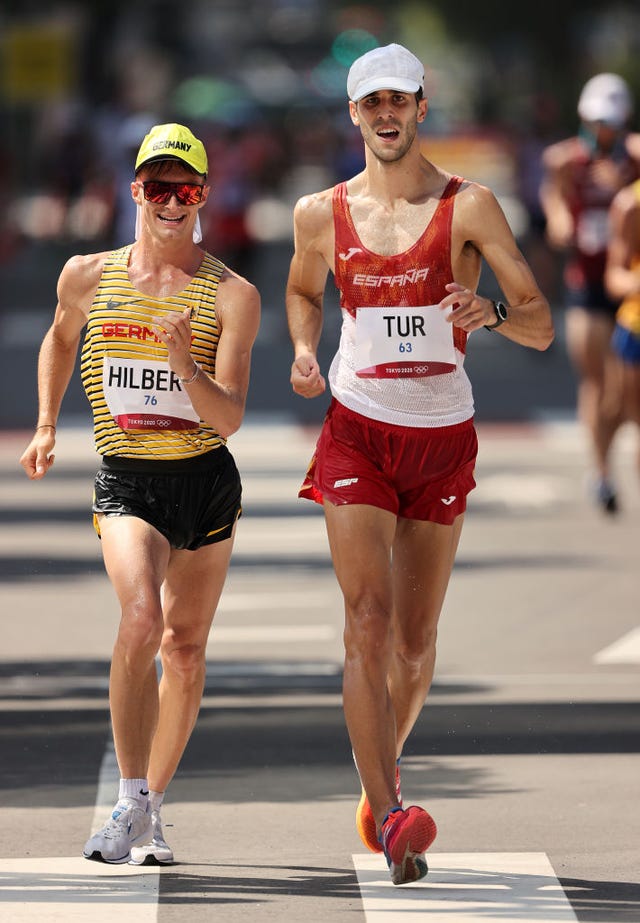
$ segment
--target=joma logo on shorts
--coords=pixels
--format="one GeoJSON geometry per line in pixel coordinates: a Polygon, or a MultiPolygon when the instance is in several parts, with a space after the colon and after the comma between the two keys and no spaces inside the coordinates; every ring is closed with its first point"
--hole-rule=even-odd
{"type": "Polygon", "coordinates": [[[358,482],[359,479],[357,477],[353,478],[347,478],[336,480],[333,486],[335,488],[349,486],[358,482]]]}

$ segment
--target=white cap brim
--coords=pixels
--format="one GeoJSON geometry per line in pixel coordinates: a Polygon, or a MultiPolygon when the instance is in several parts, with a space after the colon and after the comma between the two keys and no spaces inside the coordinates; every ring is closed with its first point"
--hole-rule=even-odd
{"type": "Polygon", "coordinates": [[[590,122],[600,122],[609,124],[615,126],[622,127],[629,117],[629,112],[626,107],[615,105],[613,106],[605,100],[602,104],[595,103],[582,106],[579,112],[580,117],[585,121],[590,122]]]}
{"type": "Polygon", "coordinates": [[[379,90],[388,90],[414,94],[418,92],[421,88],[421,84],[415,81],[405,78],[395,76],[393,77],[377,77],[363,82],[355,89],[353,94],[350,98],[355,102],[379,90]]]}

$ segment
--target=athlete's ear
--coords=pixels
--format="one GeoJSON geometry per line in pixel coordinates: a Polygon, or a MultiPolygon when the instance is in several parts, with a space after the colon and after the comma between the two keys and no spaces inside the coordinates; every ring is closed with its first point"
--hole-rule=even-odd
{"type": "Polygon", "coordinates": [[[357,107],[356,103],[350,100],[349,103],[349,109],[351,120],[354,125],[359,125],[359,116],[357,107]]]}
{"type": "Polygon", "coordinates": [[[418,106],[418,110],[417,121],[422,123],[425,119],[427,114],[428,108],[428,101],[425,97],[419,101],[418,106]]]}
{"type": "Polygon", "coordinates": [[[134,180],[131,184],[131,192],[133,200],[139,205],[141,205],[143,200],[143,188],[141,182],[138,180],[134,180]]]}

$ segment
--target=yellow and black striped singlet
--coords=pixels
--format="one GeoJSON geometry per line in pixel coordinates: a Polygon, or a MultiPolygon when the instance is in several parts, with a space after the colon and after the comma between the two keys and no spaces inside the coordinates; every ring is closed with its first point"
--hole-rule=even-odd
{"type": "Polygon", "coordinates": [[[182,292],[159,300],[137,291],[129,281],[128,268],[131,244],[108,255],[89,315],[81,359],[82,382],[93,412],[95,447],[99,454],[142,459],[177,460],[195,457],[225,444],[225,440],[210,426],[198,418],[184,389],[168,364],[166,347],[154,334],[152,319],[171,312],[191,308],[192,356],[208,374],[214,375],[219,331],[215,307],[217,289],[225,265],[206,252],[197,273],[182,292]]]}
{"type": "MultiPolygon", "coordinates": [[[[635,292],[626,296],[619,307],[616,316],[617,323],[621,326],[633,333],[635,337],[640,337],[640,292],[635,292]]],[[[640,273],[640,252],[634,254],[629,267],[632,271],[640,273]]],[[[638,203],[640,204],[640,179],[633,184],[633,189],[638,203]]]]}

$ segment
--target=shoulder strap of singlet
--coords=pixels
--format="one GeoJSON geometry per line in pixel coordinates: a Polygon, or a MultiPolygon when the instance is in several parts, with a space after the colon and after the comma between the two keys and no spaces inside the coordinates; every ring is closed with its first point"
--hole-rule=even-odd
{"type": "MultiPolygon", "coordinates": [[[[457,175],[453,175],[447,184],[441,196],[440,202],[450,199],[457,193],[461,186],[465,181],[463,177],[457,175]]],[[[342,209],[347,205],[347,183],[344,181],[334,186],[332,198],[334,209],[338,206],[342,209]]]]}
{"type": "MultiPolygon", "coordinates": [[[[225,269],[225,264],[216,257],[206,251],[205,252],[199,268],[194,279],[199,276],[202,278],[213,277],[213,280],[218,283],[225,269]]],[[[124,246],[108,253],[104,266],[110,268],[117,267],[121,269],[128,269],[130,254],[133,244],[128,244],[124,246]]]]}
{"type": "Polygon", "coordinates": [[[342,204],[346,203],[347,195],[347,185],[346,181],[344,181],[334,186],[333,193],[333,204],[342,204]]]}
{"type": "Polygon", "coordinates": [[[465,181],[463,177],[457,175],[453,175],[447,184],[441,197],[441,201],[447,200],[456,195],[462,185],[465,181]]]}
{"type": "Polygon", "coordinates": [[[219,281],[226,267],[224,263],[216,257],[211,254],[207,251],[205,251],[204,256],[197,274],[207,275],[211,275],[215,278],[216,282],[219,281]]]}
{"type": "Polygon", "coordinates": [[[109,252],[105,261],[105,265],[123,265],[128,267],[130,254],[133,244],[128,244],[109,252]]]}

